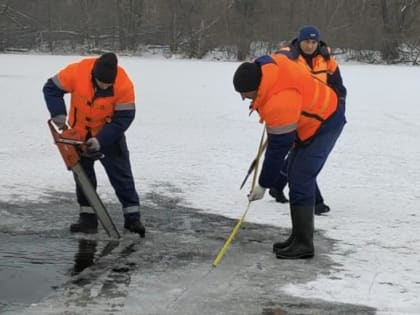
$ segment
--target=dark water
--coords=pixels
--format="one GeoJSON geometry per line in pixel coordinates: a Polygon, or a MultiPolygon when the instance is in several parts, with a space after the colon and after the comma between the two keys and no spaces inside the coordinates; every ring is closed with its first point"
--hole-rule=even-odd
{"type": "Polygon", "coordinates": [[[1,277],[0,288],[0,302],[4,304],[16,305],[33,303],[38,301],[47,294],[55,287],[63,283],[66,279],[73,264],[73,259],[77,244],[76,240],[69,242],[69,240],[49,239],[41,236],[31,235],[9,235],[5,233],[0,233],[0,273],[1,277]]]}
{"type": "MultiPolygon", "coordinates": [[[[71,222],[77,218],[77,206],[74,202],[74,195],[65,193],[51,193],[40,202],[0,203],[0,313],[13,310],[17,313],[20,308],[38,302],[66,282],[74,275],[81,272],[87,267],[93,264],[95,259],[106,246],[108,242],[95,239],[85,239],[78,235],[72,235],[68,228],[71,222]]],[[[103,230],[98,237],[105,237],[103,230]]]]}
{"type": "Polygon", "coordinates": [[[99,257],[105,255],[117,245],[112,242],[98,241],[94,239],[61,238],[50,238],[40,235],[9,235],[5,233],[0,233],[0,314],[4,311],[17,311],[21,308],[41,300],[56,289],[65,283],[73,276],[78,274],[88,267],[94,264],[99,257]]]}

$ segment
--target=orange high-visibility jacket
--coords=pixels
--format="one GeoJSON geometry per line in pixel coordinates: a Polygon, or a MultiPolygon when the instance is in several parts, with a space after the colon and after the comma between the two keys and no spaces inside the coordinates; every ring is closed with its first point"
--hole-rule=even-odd
{"type": "Polygon", "coordinates": [[[118,66],[116,79],[113,85],[113,95],[105,97],[100,97],[94,98],[95,92],[91,74],[96,58],[87,58],[69,65],[52,78],[53,82],[60,88],[65,91],[71,93],[71,101],[69,113],[69,123],[72,128],[75,129],[84,137],[90,132],[91,136],[96,136],[103,126],[111,121],[115,111],[135,109],[135,97],[133,84],[123,68],[118,66]]]}
{"type": "Polygon", "coordinates": [[[302,67],[282,54],[274,54],[258,58],[255,62],[261,65],[262,77],[260,85],[257,92],[257,96],[252,104],[252,108],[258,112],[261,118],[266,124],[268,133],[277,134],[283,134],[296,130],[298,138],[302,143],[308,140],[317,132],[323,121],[329,118],[337,109],[337,98],[336,93],[323,82],[313,76],[302,67]]]}
{"type": "MultiPolygon", "coordinates": [[[[304,58],[300,53],[295,60],[299,64],[316,77],[326,83],[328,74],[332,74],[336,71],[337,67],[337,63],[335,59],[331,55],[327,60],[323,55],[319,54],[312,58],[312,69],[308,64],[304,58]]],[[[280,52],[285,51],[289,51],[292,49],[289,47],[280,48],[280,52]]],[[[327,46],[328,53],[331,53],[331,49],[327,46]]]]}

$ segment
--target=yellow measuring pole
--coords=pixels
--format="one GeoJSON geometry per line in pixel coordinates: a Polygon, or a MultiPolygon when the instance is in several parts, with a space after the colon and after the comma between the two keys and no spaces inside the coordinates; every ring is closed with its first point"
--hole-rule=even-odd
{"type": "MultiPolygon", "coordinates": [[[[213,267],[215,267],[219,264],[230,245],[240,229],[250,208],[251,201],[249,201],[244,213],[241,217],[237,222],[230,235],[218,253],[212,264],[213,267]]],[[[259,162],[261,155],[264,150],[263,144],[264,140],[265,132],[265,127],[264,127],[255,161],[256,161],[253,178],[251,191],[254,189],[256,182],[258,174],[258,168],[259,162]]]]}

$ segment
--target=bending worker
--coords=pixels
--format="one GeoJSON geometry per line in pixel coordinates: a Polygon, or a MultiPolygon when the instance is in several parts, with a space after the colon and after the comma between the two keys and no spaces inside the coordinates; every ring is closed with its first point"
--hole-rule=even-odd
{"type": "Polygon", "coordinates": [[[266,124],[268,136],[268,142],[262,169],[257,183],[247,198],[251,201],[262,199],[267,188],[274,187],[279,175],[286,155],[289,154],[287,170],[289,185],[290,208],[292,224],[292,232],[289,238],[284,242],[274,243],[273,250],[278,258],[292,259],[313,257],[315,252],[313,243],[316,179],[341,133],[346,122],[343,105],[339,104],[337,94],[323,82],[313,77],[302,67],[282,54],[275,54],[268,56],[262,56],[251,63],[247,62],[240,64],[234,75],[233,82],[235,90],[240,93],[242,99],[251,99],[251,109],[257,111],[261,119],[266,124]]]}

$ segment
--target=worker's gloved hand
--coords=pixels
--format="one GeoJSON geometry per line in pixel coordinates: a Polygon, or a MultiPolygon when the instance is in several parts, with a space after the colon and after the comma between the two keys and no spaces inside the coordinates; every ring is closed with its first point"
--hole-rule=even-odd
{"type": "Polygon", "coordinates": [[[95,137],[91,137],[85,142],[87,149],[88,152],[97,152],[99,151],[101,146],[97,138],[95,137]]]}
{"type": "Polygon", "coordinates": [[[252,191],[248,194],[248,200],[251,201],[259,200],[263,198],[265,193],[266,189],[262,187],[258,184],[256,184],[252,191]]]}
{"type": "Polygon", "coordinates": [[[62,115],[59,115],[52,117],[52,120],[56,126],[57,126],[59,130],[62,130],[66,128],[66,115],[60,114],[62,115]]]}

